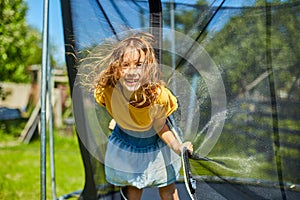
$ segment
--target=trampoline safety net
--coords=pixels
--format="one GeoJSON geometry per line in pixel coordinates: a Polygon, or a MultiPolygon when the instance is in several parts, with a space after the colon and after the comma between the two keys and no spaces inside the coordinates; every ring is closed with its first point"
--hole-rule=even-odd
{"type": "MultiPolygon", "coordinates": [[[[224,162],[226,165],[219,165],[213,162],[190,160],[192,174],[197,181],[196,193],[199,199],[292,199],[300,199],[300,53],[300,0],[251,0],[247,1],[227,0],[155,0],[151,1],[141,0],[61,0],[66,48],[66,58],[72,96],[77,133],[85,169],[85,185],[80,195],[79,199],[119,199],[120,195],[117,188],[107,183],[105,179],[103,161],[107,139],[110,133],[108,126],[110,118],[106,111],[95,103],[92,93],[82,90],[76,85],[77,77],[76,58],[83,58],[87,52],[103,42],[108,38],[117,39],[128,30],[143,31],[152,31],[160,43],[156,49],[161,53],[160,57],[162,76],[178,99],[180,106],[174,117],[183,134],[183,139],[192,141],[196,153],[224,162]],[[153,27],[153,20],[158,17],[158,26],[153,27]]],[[[146,188],[142,198],[159,199],[157,191],[152,188],[146,188]]],[[[182,177],[177,182],[181,199],[188,199],[182,177]]]]}

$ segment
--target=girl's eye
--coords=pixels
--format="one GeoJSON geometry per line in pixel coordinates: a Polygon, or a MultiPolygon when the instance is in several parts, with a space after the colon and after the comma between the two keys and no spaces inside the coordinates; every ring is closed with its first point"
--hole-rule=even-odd
{"type": "Polygon", "coordinates": [[[143,64],[141,63],[137,63],[137,65],[135,65],[139,68],[142,68],[143,66],[143,64]]]}
{"type": "Polygon", "coordinates": [[[130,66],[126,63],[124,63],[123,65],[122,63],[122,68],[125,69],[129,67],[130,66]]]}

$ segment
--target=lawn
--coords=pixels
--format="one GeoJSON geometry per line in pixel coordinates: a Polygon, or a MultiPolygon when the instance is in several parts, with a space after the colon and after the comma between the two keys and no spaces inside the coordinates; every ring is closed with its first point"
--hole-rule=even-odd
{"type": "MultiPolygon", "coordinates": [[[[27,199],[40,199],[40,143],[38,138],[28,144],[18,143],[17,138],[1,134],[0,147],[0,160],[1,164],[0,173],[0,200],[27,199]]],[[[57,197],[83,188],[84,182],[84,171],[76,136],[66,136],[56,133],[54,138],[55,144],[55,153],[56,189],[57,197]]],[[[52,199],[50,168],[49,155],[49,151],[47,148],[47,199],[52,199]]]]}

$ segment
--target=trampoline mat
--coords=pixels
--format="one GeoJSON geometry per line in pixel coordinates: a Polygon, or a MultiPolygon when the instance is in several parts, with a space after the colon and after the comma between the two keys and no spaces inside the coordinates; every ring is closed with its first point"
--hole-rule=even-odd
{"type": "MultiPolygon", "coordinates": [[[[197,181],[197,188],[196,193],[197,199],[214,200],[255,200],[278,200],[283,198],[280,188],[268,186],[240,184],[224,183],[197,181]]],[[[145,188],[142,196],[142,200],[153,200],[160,199],[159,193],[157,188],[145,188]]],[[[184,182],[177,182],[176,185],[179,195],[180,199],[185,200],[189,200],[190,198],[185,187],[184,182]]],[[[300,199],[300,192],[289,190],[285,190],[284,193],[286,199],[291,199],[293,200],[300,199]]],[[[99,196],[99,200],[121,199],[121,196],[119,192],[115,192],[104,196],[99,196]]]]}

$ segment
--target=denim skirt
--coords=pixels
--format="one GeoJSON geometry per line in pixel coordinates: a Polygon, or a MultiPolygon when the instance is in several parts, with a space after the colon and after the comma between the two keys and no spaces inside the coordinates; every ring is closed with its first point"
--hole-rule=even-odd
{"type": "Polygon", "coordinates": [[[142,188],[150,186],[161,187],[168,185],[176,181],[179,175],[179,171],[181,166],[181,161],[179,156],[164,143],[152,128],[148,131],[138,132],[123,129],[116,125],[116,126],[109,138],[109,139],[105,156],[105,170],[106,180],[110,183],[117,186],[134,186],[138,188],[142,188]]]}

